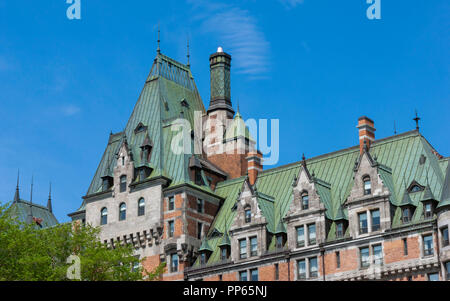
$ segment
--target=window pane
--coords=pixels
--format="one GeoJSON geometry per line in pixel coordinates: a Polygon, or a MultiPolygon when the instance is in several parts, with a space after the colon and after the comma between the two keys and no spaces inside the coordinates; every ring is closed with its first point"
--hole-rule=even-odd
{"type": "Polygon", "coordinates": [[[309,243],[311,244],[315,244],[316,242],[316,228],[315,224],[310,224],[312,225],[308,225],[308,231],[309,243]]]}
{"type": "Polygon", "coordinates": [[[378,210],[373,210],[372,212],[371,210],[372,222],[372,231],[378,231],[380,228],[380,211],[378,210]]]}
{"type": "Polygon", "coordinates": [[[447,227],[442,230],[443,244],[445,246],[449,245],[449,238],[448,227],[447,227]]]}
{"type": "Polygon", "coordinates": [[[370,178],[364,178],[364,194],[366,195],[371,194],[371,183],[370,178]]]}
{"type": "Polygon", "coordinates": [[[308,194],[304,194],[302,197],[302,208],[305,210],[309,208],[309,198],[308,194]]]}
{"type": "Polygon", "coordinates": [[[309,259],[309,267],[310,277],[317,277],[318,273],[317,274],[318,269],[317,262],[317,258],[315,257],[309,259]]]}
{"type": "Polygon", "coordinates": [[[122,203],[119,208],[119,220],[121,221],[126,219],[126,205],[123,203],[122,203]]]}
{"type": "Polygon", "coordinates": [[[298,268],[298,275],[299,279],[303,279],[306,278],[306,264],[305,260],[300,260],[297,262],[298,268]]]}
{"type": "Polygon", "coordinates": [[[174,210],[174,197],[172,196],[170,197],[169,198],[169,204],[168,208],[169,206],[168,210],[174,210]]]}
{"type": "Polygon", "coordinates": [[[447,276],[447,280],[450,280],[450,261],[448,262],[446,262],[445,265],[446,272],[447,276]]]}
{"type": "Polygon", "coordinates": [[[101,225],[103,225],[107,224],[107,209],[105,208],[104,207],[101,211],[101,225]]]}
{"type": "Polygon", "coordinates": [[[203,209],[204,209],[203,207],[204,201],[201,199],[197,199],[197,210],[199,213],[203,213],[203,209]]]}
{"type": "Polygon", "coordinates": [[[367,214],[368,213],[360,213],[359,216],[359,220],[360,234],[363,234],[368,232],[367,214]]]}
{"type": "Polygon", "coordinates": [[[339,223],[337,223],[336,226],[336,235],[339,239],[339,237],[343,237],[344,233],[343,232],[343,223],[341,222],[339,223]]]}
{"type": "Polygon", "coordinates": [[[373,250],[374,262],[376,264],[382,264],[383,262],[382,246],[380,245],[375,245],[377,246],[373,246],[373,250]]]}
{"type": "Polygon", "coordinates": [[[138,205],[138,216],[141,216],[145,214],[145,201],[144,199],[140,199],[138,205]]]}
{"type": "Polygon", "coordinates": [[[246,209],[245,212],[245,222],[247,223],[251,222],[251,211],[250,209],[246,209]]]}
{"type": "Polygon", "coordinates": [[[252,271],[251,269],[251,281],[258,281],[258,271],[257,269],[253,269],[252,271]]]}
{"type": "Polygon", "coordinates": [[[171,268],[172,272],[174,272],[178,271],[178,255],[176,254],[172,254],[171,259],[171,268]]]}
{"type": "Polygon", "coordinates": [[[246,241],[247,240],[243,239],[239,241],[240,251],[240,258],[242,259],[246,258],[247,254],[246,245],[246,241]]]}
{"type": "Polygon", "coordinates": [[[126,191],[126,176],[124,175],[120,177],[120,192],[122,192],[126,191]]]}
{"type": "Polygon", "coordinates": [[[257,254],[257,239],[256,237],[252,237],[251,239],[250,237],[251,247],[251,256],[256,256],[257,254]]]}
{"type": "Polygon", "coordinates": [[[424,250],[424,254],[425,256],[429,255],[433,255],[433,240],[432,235],[428,235],[423,237],[424,250]]]}
{"type": "Polygon", "coordinates": [[[221,259],[223,260],[227,259],[227,251],[226,247],[222,247],[221,252],[221,259]]]}
{"type": "Polygon", "coordinates": [[[296,228],[297,232],[297,246],[299,247],[304,246],[304,239],[305,241],[304,233],[304,226],[301,226],[296,228]]]}
{"type": "Polygon", "coordinates": [[[174,223],[173,221],[169,221],[168,225],[169,227],[169,237],[173,237],[174,231],[174,223]]]}
{"type": "Polygon", "coordinates": [[[246,271],[242,271],[241,273],[240,271],[240,281],[247,281],[247,273],[246,271]]]}
{"type": "Polygon", "coordinates": [[[439,281],[439,277],[438,273],[431,273],[433,274],[428,274],[428,277],[429,281],[439,281]]]}
{"type": "Polygon", "coordinates": [[[361,250],[360,248],[361,263],[361,267],[368,267],[370,265],[369,258],[369,248],[362,248],[361,250]]]}

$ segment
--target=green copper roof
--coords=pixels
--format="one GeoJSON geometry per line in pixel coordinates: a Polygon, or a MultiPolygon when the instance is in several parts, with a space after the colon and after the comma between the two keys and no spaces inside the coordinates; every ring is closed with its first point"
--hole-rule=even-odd
{"type": "Polygon", "coordinates": [[[213,249],[209,246],[207,239],[204,239],[202,242],[201,247],[200,245],[199,251],[211,251],[212,253],[213,249]]]}
{"type": "Polygon", "coordinates": [[[247,138],[248,139],[254,141],[250,134],[249,130],[241,116],[238,110],[233,120],[227,129],[225,133],[225,140],[232,140],[241,137],[247,138]]]}
{"type": "MultiPolygon", "coordinates": [[[[446,164],[446,160],[439,160],[428,141],[415,130],[398,135],[374,141],[369,152],[377,159],[379,176],[391,192],[391,202],[395,207],[400,205],[405,193],[405,183],[409,184],[414,180],[419,183],[425,183],[428,177],[429,187],[434,196],[440,200],[444,186],[449,180],[444,181],[445,176],[442,166],[446,164]],[[427,159],[422,164],[420,159],[422,155],[427,159]]],[[[349,195],[352,187],[355,162],[359,157],[359,145],[350,148],[306,160],[308,169],[315,177],[316,188],[326,209],[326,217],[333,221],[347,218],[348,214],[342,205],[349,195]]],[[[270,197],[274,202],[269,202],[262,198],[258,198],[258,203],[268,222],[268,228],[270,232],[280,225],[280,218],[285,216],[292,201],[292,181],[299,173],[301,162],[291,164],[263,171],[259,174],[256,184],[257,192],[270,197]]],[[[246,177],[235,179],[218,183],[215,193],[225,198],[225,202],[218,213],[211,228],[215,228],[224,234],[228,230],[237,213],[231,209],[235,203],[239,192],[246,177]]],[[[412,222],[417,222],[423,219],[423,206],[420,200],[421,194],[414,193],[408,196],[416,207],[412,222]]],[[[213,250],[208,263],[213,263],[220,260],[219,248],[220,238],[212,238],[207,241],[213,250]]],[[[401,218],[400,207],[395,212],[393,227],[401,225],[401,218]]],[[[450,203],[450,184],[447,184],[447,197],[444,202],[450,203]]],[[[331,229],[326,240],[334,239],[335,233],[331,229]]],[[[348,237],[348,230],[343,236],[348,237]]],[[[446,176],[450,179],[450,175],[446,176]]]]}
{"type": "Polygon", "coordinates": [[[13,216],[21,222],[25,223],[29,223],[28,218],[32,212],[32,217],[42,220],[40,224],[44,228],[50,227],[58,224],[56,217],[50,212],[48,208],[34,203],[30,204],[30,202],[23,200],[19,200],[12,203],[10,208],[13,216]]]}
{"type": "Polygon", "coordinates": [[[181,129],[174,131],[173,125],[181,124],[177,118],[187,119],[192,129],[194,124],[194,112],[198,111],[204,114],[205,109],[190,70],[187,66],[177,62],[162,54],[158,54],[155,60],[140,96],[128,121],[124,131],[110,136],[109,141],[87,193],[90,195],[101,191],[102,176],[111,175],[117,160],[116,155],[125,138],[133,157],[135,167],[145,166],[153,168],[149,178],[164,176],[171,180],[171,186],[187,183],[206,191],[211,192],[208,186],[197,186],[190,180],[188,172],[189,159],[192,155],[183,153],[179,154],[173,152],[171,147],[173,139],[180,136],[181,129]],[[141,146],[147,141],[151,141],[152,148],[149,162],[141,162],[141,146]]]}
{"type": "Polygon", "coordinates": [[[223,236],[218,246],[220,247],[223,246],[230,246],[231,244],[230,238],[229,237],[228,232],[225,232],[223,235],[223,236]]]}

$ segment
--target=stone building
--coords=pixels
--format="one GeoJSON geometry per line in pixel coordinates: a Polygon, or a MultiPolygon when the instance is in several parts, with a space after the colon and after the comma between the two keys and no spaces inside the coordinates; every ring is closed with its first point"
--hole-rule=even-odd
{"type": "Polygon", "coordinates": [[[211,92],[209,107],[206,111],[189,67],[158,52],[139,98],[124,131],[110,135],[107,146],[80,208],[69,216],[73,219],[101,227],[101,239],[111,247],[120,244],[132,244],[144,267],[150,270],[163,261],[168,264],[162,280],[357,280],[374,279],[397,280],[450,280],[450,250],[448,234],[450,219],[450,175],[449,158],[442,157],[420,133],[418,129],[390,137],[375,140],[375,123],[367,117],[359,118],[357,126],[359,134],[354,137],[356,146],[290,164],[263,171],[262,158],[239,112],[235,113],[231,103],[230,82],[231,57],[220,48],[210,56],[211,92]],[[178,145],[183,151],[176,151],[178,145]]]}

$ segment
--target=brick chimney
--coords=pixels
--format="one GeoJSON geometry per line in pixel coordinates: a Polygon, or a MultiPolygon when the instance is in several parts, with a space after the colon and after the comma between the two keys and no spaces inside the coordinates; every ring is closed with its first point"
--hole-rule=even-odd
{"type": "Polygon", "coordinates": [[[377,130],[374,128],[374,121],[369,118],[365,116],[363,116],[358,119],[358,123],[357,127],[359,130],[359,139],[360,149],[360,153],[361,155],[364,151],[365,144],[367,145],[367,149],[369,149],[372,143],[375,139],[375,133],[373,133],[377,130]]]}
{"type": "Polygon", "coordinates": [[[247,162],[247,169],[248,173],[249,181],[252,186],[255,184],[258,174],[263,169],[262,164],[262,154],[258,152],[250,152],[246,158],[247,162]]]}

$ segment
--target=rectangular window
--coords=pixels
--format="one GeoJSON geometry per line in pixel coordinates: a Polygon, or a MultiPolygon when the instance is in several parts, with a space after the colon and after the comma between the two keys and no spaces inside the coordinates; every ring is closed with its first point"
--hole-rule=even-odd
{"type": "Polygon", "coordinates": [[[336,237],[339,238],[343,237],[344,235],[343,227],[343,223],[341,222],[337,223],[336,224],[336,237]]]}
{"type": "Polygon", "coordinates": [[[425,214],[424,212],[425,219],[428,219],[432,217],[432,204],[430,203],[426,203],[425,206],[425,214]]]}
{"type": "Polygon", "coordinates": [[[283,236],[280,234],[279,233],[276,237],[276,247],[279,249],[283,247],[283,236]]]}
{"type": "Polygon", "coordinates": [[[126,191],[127,179],[125,175],[124,175],[120,177],[120,192],[124,192],[126,191]]]}
{"type": "Polygon", "coordinates": [[[383,264],[383,260],[382,245],[376,245],[372,247],[374,262],[374,264],[381,265],[383,264]]]}
{"type": "Polygon", "coordinates": [[[302,260],[297,261],[298,273],[298,279],[306,279],[306,262],[304,259],[302,260]]]}
{"type": "Polygon", "coordinates": [[[308,225],[308,241],[309,245],[312,245],[316,243],[316,226],[315,224],[312,224],[308,225]]]}
{"type": "Polygon", "coordinates": [[[200,239],[202,238],[202,232],[203,224],[200,222],[198,222],[197,227],[197,238],[200,239]]]}
{"type": "Polygon", "coordinates": [[[174,233],[174,221],[169,221],[168,224],[168,235],[169,237],[173,237],[174,233]]]}
{"type": "Polygon", "coordinates": [[[168,210],[174,210],[174,196],[170,196],[168,200],[168,210]]]}
{"type": "Polygon", "coordinates": [[[279,280],[279,265],[277,264],[275,264],[275,280],[279,280]]]}
{"type": "Polygon", "coordinates": [[[402,219],[403,223],[409,223],[411,219],[410,213],[410,209],[408,208],[404,208],[402,211],[402,219]]]}
{"type": "Polygon", "coordinates": [[[250,256],[257,256],[257,248],[258,250],[257,241],[257,237],[251,237],[250,240],[251,249],[250,250],[250,256]]]}
{"type": "Polygon", "coordinates": [[[200,254],[200,264],[202,265],[206,264],[206,255],[204,252],[200,254]]]}
{"type": "Polygon", "coordinates": [[[443,247],[445,247],[449,245],[449,236],[448,227],[448,226],[441,229],[442,241],[443,247]]]}
{"type": "Polygon", "coordinates": [[[372,231],[376,231],[380,230],[380,210],[376,209],[378,210],[373,210],[371,211],[372,225],[372,231]]]}
{"type": "Polygon", "coordinates": [[[407,256],[408,254],[408,249],[407,238],[404,238],[403,241],[403,247],[404,255],[407,256]]]}
{"type": "Polygon", "coordinates": [[[247,271],[241,271],[239,274],[239,280],[241,281],[245,281],[249,280],[247,278],[247,271]]]}
{"type": "Polygon", "coordinates": [[[363,213],[361,213],[358,215],[359,219],[359,233],[362,234],[368,233],[367,213],[365,212],[363,213]]]}
{"type": "Polygon", "coordinates": [[[240,241],[239,239],[240,256],[241,259],[243,259],[247,258],[247,249],[246,245],[247,245],[246,239],[241,239],[240,241]]]}
{"type": "Polygon", "coordinates": [[[250,269],[251,281],[258,281],[258,269],[252,269],[251,271],[250,269]]]}
{"type": "Polygon", "coordinates": [[[177,272],[178,270],[178,255],[175,253],[171,255],[171,272],[177,272]]]}
{"type": "Polygon", "coordinates": [[[297,236],[297,247],[303,247],[305,244],[304,227],[305,226],[300,226],[296,228],[297,236]]]}
{"type": "Polygon", "coordinates": [[[223,277],[221,273],[219,276],[219,281],[222,281],[223,279],[223,277]]]}
{"type": "Polygon", "coordinates": [[[197,199],[197,210],[199,213],[203,213],[204,211],[204,200],[200,199],[197,199]]]}
{"type": "Polygon", "coordinates": [[[427,236],[423,236],[423,242],[424,252],[424,256],[429,256],[434,254],[433,239],[432,235],[425,235],[427,236]]]}
{"type": "Polygon", "coordinates": [[[335,253],[336,255],[336,265],[337,269],[339,269],[341,265],[340,253],[339,251],[335,253]]]}
{"type": "Polygon", "coordinates": [[[314,257],[309,259],[309,277],[312,278],[316,278],[318,275],[318,264],[317,257],[314,257]]]}
{"type": "Polygon", "coordinates": [[[250,209],[246,209],[245,212],[245,221],[246,223],[250,223],[251,221],[251,211],[250,209]]]}
{"type": "Polygon", "coordinates": [[[432,273],[428,274],[428,281],[439,281],[439,274],[437,273],[432,273]]]}
{"type": "Polygon", "coordinates": [[[360,249],[360,258],[361,268],[366,268],[370,266],[369,255],[369,248],[367,247],[360,249]]]}
{"type": "Polygon", "coordinates": [[[221,260],[226,260],[227,258],[227,249],[226,247],[222,247],[221,250],[221,260]]]}

